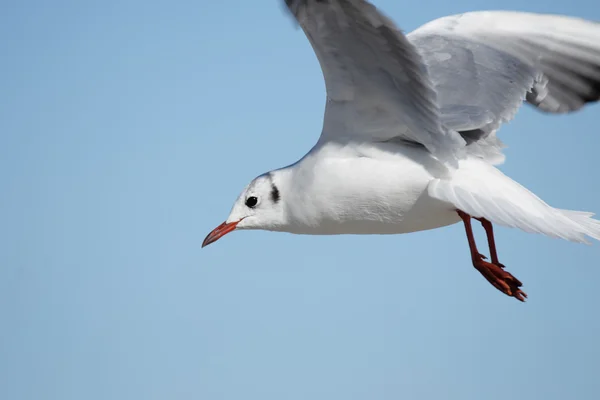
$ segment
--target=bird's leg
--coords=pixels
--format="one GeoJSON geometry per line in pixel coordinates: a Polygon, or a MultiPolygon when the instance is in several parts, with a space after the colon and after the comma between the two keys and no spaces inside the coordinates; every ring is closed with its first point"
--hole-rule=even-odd
{"type": "Polygon", "coordinates": [[[484,258],[478,251],[472,229],[471,220],[471,216],[457,209],[458,214],[463,221],[470,249],[473,265],[490,283],[500,291],[509,296],[514,297],[522,302],[528,296],[518,288],[523,284],[511,274],[503,269],[503,266],[497,264],[493,261],[498,261],[491,225],[488,220],[490,230],[486,229],[492,259],[492,263],[486,262],[484,258]]]}
{"type": "Polygon", "coordinates": [[[488,220],[484,218],[474,218],[481,223],[486,233],[490,253],[491,261],[494,264],[502,268],[506,267],[500,263],[498,259],[492,223],[488,220]]]}

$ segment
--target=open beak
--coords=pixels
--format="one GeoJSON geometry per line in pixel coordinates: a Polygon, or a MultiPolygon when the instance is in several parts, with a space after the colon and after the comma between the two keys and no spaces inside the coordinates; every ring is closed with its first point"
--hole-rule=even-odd
{"type": "Polygon", "coordinates": [[[202,248],[216,241],[226,234],[231,232],[236,229],[236,227],[240,221],[228,223],[224,222],[209,233],[205,239],[202,244],[202,248]]]}

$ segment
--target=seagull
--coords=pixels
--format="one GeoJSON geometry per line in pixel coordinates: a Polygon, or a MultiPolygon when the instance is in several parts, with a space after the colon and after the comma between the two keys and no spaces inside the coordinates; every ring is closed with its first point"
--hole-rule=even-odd
{"type": "Polygon", "coordinates": [[[463,222],[473,265],[496,289],[523,302],[527,296],[520,282],[500,263],[494,238],[493,224],[587,244],[587,237],[600,240],[600,221],[592,218],[593,213],[553,208],[495,167],[504,162],[503,145],[496,135],[501,125],[512,119],[524,102],[546,114],[570,113],[600,99],[600,23],[565,16],[505,11],[477,11],[439,18],[406,35],[370,2],[362,0],[285,0],[285,5],[312,45],[324,77],[327,97],[321,135],[312,149],[296,163],[258,176],[245,187],[234,204],[226,221],[209,233],[201,247],[209,245],[233,230],[264,230],[315,235],[355,234],[401,234],[438,228],[463,222]],[[489,259],[479,252],[473,235],[472,220],[480,222],[487,235],[489,259]]]}

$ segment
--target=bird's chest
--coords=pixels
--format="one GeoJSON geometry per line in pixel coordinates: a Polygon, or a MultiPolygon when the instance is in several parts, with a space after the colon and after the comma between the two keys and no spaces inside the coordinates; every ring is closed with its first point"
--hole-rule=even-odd
{"type": "Polygon", "coordinates": [[[367,158],[357,158],[348,160],[334,160],[312,177],[311,187],[304,190],[300,201],[303,205],[303,214],[300,219],[304,218],[298,233],[323,234],[382,234],[405,233],[446,225],[455,222],[456,213],[450,214],[447,206],[427,196],[427,186],[433,177],[423,165],[404,158],[397,160],[382,160],[367,158]]]}
{"type": "Polygon", "coordinates": [[[384,186],[373,180],[368,186],[349,184],[347,189],[350,193],[346,196],[336,198],[336,206],[330,208],[320,216],[319,226],[323,233],[376,234],[392,234],[413,232],[445,225],[449,216],[451,220],[457,220],[454,214],[448,216],[447,207],[428,196],[427,191],[428,180],[422,179],[405,179],[401,178],[385,182],[384,186]]]}

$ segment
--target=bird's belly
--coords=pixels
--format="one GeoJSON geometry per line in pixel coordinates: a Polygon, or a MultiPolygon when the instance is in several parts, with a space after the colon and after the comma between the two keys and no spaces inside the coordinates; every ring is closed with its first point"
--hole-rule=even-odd
{"type": "Polygon", "coordinates": [[[406,199],[395,207],[391,206],[384,210],[379,209],[357,215],[350,219],[323,220],[319,227],[319,232],[309,232],[313,234],[323,234],[327,235],[336,234],[398,234],[414,232],[438,228],[459,222],[460,218],[452,206],[430,197],[425,190],[413,201],[406,202],[406,199]]]}
{"type": "Polygon", "coordinates": [[[315,172],[315,187],[327,188],[316,193],[309,190],[302,202],[311,205],[311,209],[320,211],[293,233],[325,234],[398,234],[438,228],[458,222],[460,218],[452,205],[430,197],[427,192],[428,183],[442,173],[438,168],[437,161],[433,162],[428,154],[417,150],[407,149],[404,154],[395,154],[380,156],[376,158],[365,157],[350,160],[330,161],[325,167],[315,172]]]}

